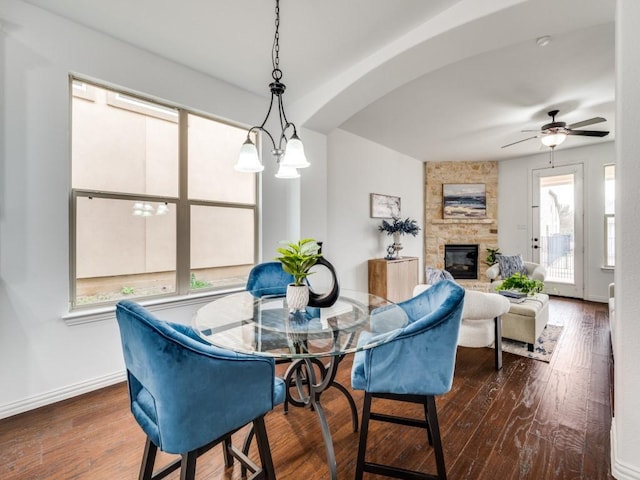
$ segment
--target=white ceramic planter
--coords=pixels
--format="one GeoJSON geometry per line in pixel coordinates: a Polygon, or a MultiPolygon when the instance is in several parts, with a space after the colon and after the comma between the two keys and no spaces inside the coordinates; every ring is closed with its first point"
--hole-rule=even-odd
{"type": "Polygon", "coordinates": [[[290,311],[294,311],[303,310],[308,305],[309,299],[309,291],[308,286],[304,285],[298,286],[292,284],[288,284],[286,294],[286,299],[288,307],[290,311]]]}

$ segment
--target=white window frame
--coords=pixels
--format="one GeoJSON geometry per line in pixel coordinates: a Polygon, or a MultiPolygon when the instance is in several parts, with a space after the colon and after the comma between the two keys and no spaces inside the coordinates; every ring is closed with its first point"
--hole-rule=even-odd
{"type": "MultiPolygon", "coordinates": [[[[70,265],[69,270],[69,314],[63,316],[68,325],[112,318],[116,300],[80,306],[76,305],[76,257],[77,199],[81,197],[167,203],[176,205],[176,291],[163,295],[134,297],[134,300],[155,310],[172,307],[181,304],[206,303],[213,296],[239,290],[244,287],[227,288],[216,287],[194,290],[190,288],[191,263],[190,252],[190,210],[193,205],[253,210],[254,220],[254,241],[253,264],[257,261],[259,253],[260,225],[260,176],[255,181],[255,200],[254,204],[188,199],[188,153],[187,149],[188,135],[188,115],[195,115],[213,121],[241,128],[250,128],[244,125],[237,124],[166,102],[145,97],[70,74],[69,79],[69,92],[70,112],[73,99],[73,90],[79,82],[88,86],[89,96],[92,86],[103,88],[113,93],[109,100],[122,96],[139,100],[140,104],[158,105],[159,109],[166,108],[178,110],[179,174],[178,197],[122,193],[70,188],[69,202],[69,240],[70,265]]],[[[259,133],[255,139],[259,152],[261,140],[259,133]]],[[[69,130],[73,132],[73,118],[69,130]]],[[[126,103],[117,107],[127,108],[126,103]]],[[[157,115],[164,116],[161,110],[157,115]]]]}

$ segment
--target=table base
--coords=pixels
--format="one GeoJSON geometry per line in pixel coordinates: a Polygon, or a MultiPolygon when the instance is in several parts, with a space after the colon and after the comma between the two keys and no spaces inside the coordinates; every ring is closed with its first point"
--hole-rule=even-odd
{"type": "MultiPolygon", "coordinates": [[[[317,358],[304,358],[293,360],[285,373],[284,378],[286,389],[286,396],[284,406],[284,413],[288,414],[288,405],[301,408],[307,407],[316,412],[321,428],[326,450],[327,462],[331,480],[337,480],[337,465],[332,438],[329,426],[321,401],[321,394],[330,387],[336,388],[344,395],[348,402],[351,410],[352,423],[354,432],[358,432],[358,417],[356,404],[350,392],[341,384],[335,380],[339,364],[345,356],[332,356],[328,363],[324,364],[317,358]],[[297,396],[291,395],[292,388],[297,396]],[[319,370],[318,375],[314,366],[319,370]]],[[[247,455],[254,433],[252,427],[246,436],[242,451],[247,455]]]]}

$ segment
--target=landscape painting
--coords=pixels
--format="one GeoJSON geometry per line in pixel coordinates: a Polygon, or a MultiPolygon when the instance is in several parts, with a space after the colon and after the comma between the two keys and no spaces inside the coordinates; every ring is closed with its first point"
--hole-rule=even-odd
{"type": "Polygon", "coordinates": [[[485,184],[443,184],[443,219],[459,219],[486,218],[486,195],[485,184]]]}

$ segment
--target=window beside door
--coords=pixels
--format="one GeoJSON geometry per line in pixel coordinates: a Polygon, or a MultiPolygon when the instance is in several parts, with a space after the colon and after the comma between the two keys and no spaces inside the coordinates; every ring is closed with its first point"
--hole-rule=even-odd
{"type": "Polygon", "coordinates": [[[161,102],[72,78],[70,83],[72,115],[71,242],[70,248],[71,268],[71,306],[78,307],[113,303],[123,298],[142,298],[183,295],[202,290],[221,290],[242,286],[257,254],[257,176],[238,173],[233,168],[239,149],[246,137],[246,129],[161,102]]]}
{"type": "Polygon", "coordinates": [[[605,243],[604,266],[611,268],[615,267],[615,165],[605,165],[604,169],[605,191],[605,212],[604,216],[605,234],[605,243]]]}

